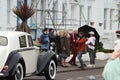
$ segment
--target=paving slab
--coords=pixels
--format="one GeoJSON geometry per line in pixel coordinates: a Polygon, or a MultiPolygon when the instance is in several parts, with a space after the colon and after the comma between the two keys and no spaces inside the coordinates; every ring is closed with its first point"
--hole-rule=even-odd
{"type": "MultiPolygon", "coordinates": [[[[67,64],[68,67],[64,67],[58,66],[57,69],[57,73],[65,72],[74,71],[80,71],[82,69],[78,68],[80,65],[78,61],[77,64],[79,66],[73,66],[68,63],[67,64]]],[[[85,70],[93,69],[97,69],[104,68],[104,67],[107,62],[107,60],[96,60],[95,63],[96,61],[95,66],[95,68],[90,68],[86,67],[85,70]]],[[[85,64],[88,65],[89,63],[89,61],[86,61],[85,64]]]]}

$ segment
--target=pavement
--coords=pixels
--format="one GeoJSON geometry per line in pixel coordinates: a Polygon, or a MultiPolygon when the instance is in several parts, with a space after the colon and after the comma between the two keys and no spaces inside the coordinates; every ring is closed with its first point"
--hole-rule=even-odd
{"type": "MultiPolygon", "coordinates": [[[[70,65],[67,61],[66,65],[69,67],[61,67],[59,64],[57,68],[57,73],[67,72],[74,71],[80,71],[82,69],[78,68],[80,65],[78,61],[77,64],[79,66],[74,66],[70,65]]],[[[107,60],[96,60],[95,63],[95,68],[91,68],[85,67],[85,70],[93,69],[97,69],[104,68],[105,64],[106,64],[107,60]]],[[[85,61],[85,64],[88,65],[89,63],[89,61],[85,61]]]]}

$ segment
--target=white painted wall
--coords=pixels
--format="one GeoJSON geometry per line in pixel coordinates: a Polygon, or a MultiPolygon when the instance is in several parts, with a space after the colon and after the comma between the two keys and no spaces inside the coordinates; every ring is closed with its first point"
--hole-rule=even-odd
{"type": "Polygon", "coordinates": [[[117,30],[118,25],[117,27],[118,22],[116,21],[117,19],[116,15],[117,15],[116,9],[117,9],[115,2],[115,0],[95,0],[92,4],[92,20],[94,23],[93,27],[97,29],[96,30],[99,32],[101,39],[100,37],[100,42],[101,40],[104,44],[104,48],[105,48],[109,49],[114,48],[115,33],[115,30],[117,30]],[[110,9],[114,9],[113,20],[114,20],[113,23],[112,29],[110,29],[110,9]],[[107,26],[105,30],[104,27],[104,9],[107,8],[108,10],[107,14],[108,13],[106,16],[107,16],[107,26]],[[102,23],[102,26],[99,26],[99,23],[102,23]]]}
{"type": "Polygon", "coordinates": [[[1,0],[0,3],[0,14],[1,18],[0,23],[0,27],[5,28],[5,26],[7,23],[6,24],[7,19],[7,15],[6,17],[7,13],[6,11],[7,7],[3,7],[6,6],[7,6],[7,1],[5,1],[1,0]],[[3,5],[4,3],[4,6],[3,5]]]}

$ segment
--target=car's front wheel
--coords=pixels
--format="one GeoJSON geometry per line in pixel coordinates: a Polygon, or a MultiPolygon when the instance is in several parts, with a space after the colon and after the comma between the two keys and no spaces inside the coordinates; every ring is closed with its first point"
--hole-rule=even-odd
{"type": "Polygon", "coordinates": [[[23,80],[23,67],[21,63],[18,63],[15,68],[16,68],[14,75],[11,77],[10,76],[10,80],[23,80]]]}
{"type": "Polygon", "coordinates": [[[55,78],[56,74],[56,65],[54,60],[51,60],[49,63],[49,64],[46,71],[45,72],[45,76],[47,80],[53,80],[55,78]]]}

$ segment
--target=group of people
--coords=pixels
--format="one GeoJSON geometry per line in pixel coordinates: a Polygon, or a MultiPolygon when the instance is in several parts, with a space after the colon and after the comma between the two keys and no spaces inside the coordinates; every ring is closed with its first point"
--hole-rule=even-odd
{"type": "Polygon", "coordinates": [[[86,66],[83,60],[82,59],[82,55],[85,54],[86,50],[89,52],[90,61],[90,65],[89,63],[88,67],[95,67],[95,58],[94,54],[96,53],[94,53],[96,38],[94,36],[94,32],[92,31],[89,32],[90,37],[86,38],[88,37],[85,37],[85,33],[82,31],[78,32],[78,30],[77,29],[73,29],[72,33],[70,33],[66,30],[54,31],[54,29],[50,28],[51,29],[46,28],[43,30],[43,34],[41,35],[40,36],[39,43],[40,41],[40,46],[43,52],[44,51],[49,51],[47,50],[51,49],[56,52],[57,52],[58,56],[58,62],[60,62],[60,65],[63,67],[69,67],[66,65],[66,61],[65,61],[67,57],[69,57],[72,52],[73,56],[69,62],[69,64],[73,66],[77,66],[76,62],[76,58],[77,56],[81,66],[79,67],[82,69],[84,69],[85,66],[86,68],[86,66]]]}
{"type": "Polygon", "coordinates": [[[94,32],[92,31],[89,32],[90,37],[88,38],[85,37],[85,33],[81,31],[79,32],[76,31],[78,30],[74,30],[72,34],[71,33],[70,42],[71,48],[73,55],[72,59],[69,61],[70,64],[76,66],[76,62],[75,59],[76,61],[76,56],[77,56],[81,66],[80,67],[81,69],[85,69],[83,68],[86,67],[85,63],[84,62],[82,59],[82,55],[86,53],[87,50],[89,53],[90,60],[90,64],[88,65],[87,66],[90,67],[95,67],[95,55],[94,57],[95,54],[94,49],[95,51],[95,46],[96,38],[94,36],[94,32]]]}
{"type": "Polygon", "coordinates": [[[40,46],[43,52],[44,51],[48,51],[50,49],[54,50],[53,51],[58,53],[59,57],[58,58],[59,63],[60,62],[62,67],[66,67],[66,63],[65,60],[70,54],[70,39],[69,41],[70,36],[67,30],[59,31],[55,32],[54,29],[50,28],[51,29],[45,28],[43,31],[43,33],[40,37],[40,46]]]}
{"type": "MultiPolygon", "coordinates": [[[[80,67],[83,71],[86,65],[82,59],[82,55],[86,53],[86,49],[88,51],[90,59],[90,63],[91,64],[87,65],[89,67],[95,67],[95,51],[94,53],[95,47],[96,39],[94,35],[96,34],[92,31],[89,32],[90,37],[86,37],[84,31],[77,32],[79,31],[77,29],[73,29],[72,33],[68,33],[68,31],[66,30],[54,31],[54,29],[50,28],[51,29],[45,28],[44,27],[43,33],[44,34],[40,35],[40,40],[39,38],[40,46],[42,51],[49,51],[47,50],[51,49],[56,52],[57,52],[58,56],[58,61],[62,67],[67,67],[66,62],[67,61],[65,61],[67,57],[69,57],[72,52],[73,55],[71,59],[70,58],[69,64],[73,66],[77,66],[76,61],[76,56],[78,59],[80,64],[79,69],[80,67]]],[[[115,50],[112,54],[110,58],[105,66],[102,74],[103,80],[119,80],[120,78],[120,74],[119,76],[120,70],[119,66],[120,64],[120,49],[116,49],[118,50],[115,50]]]]}

